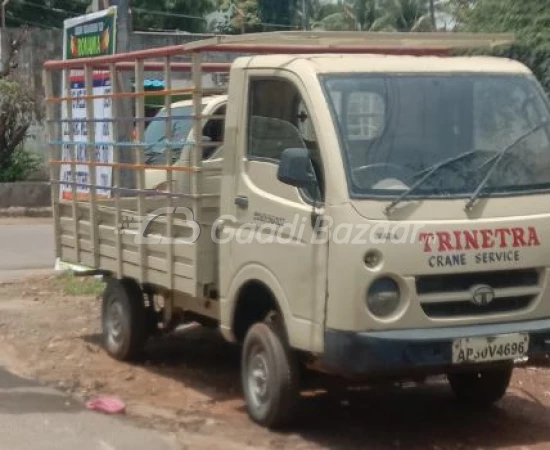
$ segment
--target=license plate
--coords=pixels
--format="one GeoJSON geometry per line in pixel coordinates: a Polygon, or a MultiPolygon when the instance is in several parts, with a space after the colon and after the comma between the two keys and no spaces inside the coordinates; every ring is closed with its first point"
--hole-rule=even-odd
{"type": "Polygon", "coordinates": [[[529,334],[510,334],[491,337],[477,337],[458,339],[453,342],[452,353],[452,360],[453,364],[476,363],[491,361],[510,360],[525,357],[527,354],[529,343],[529,334]]]}

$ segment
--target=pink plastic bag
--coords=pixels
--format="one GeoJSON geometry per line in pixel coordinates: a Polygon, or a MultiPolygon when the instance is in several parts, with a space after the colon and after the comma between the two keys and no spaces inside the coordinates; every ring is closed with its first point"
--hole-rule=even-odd
{"type": "Polygon", "coordinates": [[[86,408],[95,411],[102,412],[108,414],[121,414],[125,412],[126,407],[123,401],[116,397],[100,397],[91,400],[86,403],[86,408]]]}

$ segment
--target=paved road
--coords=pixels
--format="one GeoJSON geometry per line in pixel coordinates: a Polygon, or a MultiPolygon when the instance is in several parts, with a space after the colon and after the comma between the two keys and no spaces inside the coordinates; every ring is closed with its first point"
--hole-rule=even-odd
{"type": "Polygon", "coordinates": [[[54,257],[53,226],[44,219],[0,219],[0,281],[30,275],[44,271],[52,270],[55,262],[54,257]]]}
{"type": "Polygon", "coordinates": [[[108,416],[86,410],[72,399],[52,389],[40,386],[34,382],[17,377],[0,368],[0,450],[172,450],[181,449],[170,436],[148,430],[138,429],[119,417],[108,416]]]}

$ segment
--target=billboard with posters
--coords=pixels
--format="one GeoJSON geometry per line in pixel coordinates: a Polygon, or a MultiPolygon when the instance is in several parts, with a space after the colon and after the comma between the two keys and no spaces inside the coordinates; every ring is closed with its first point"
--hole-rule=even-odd
{"type": "MultiPolygon", "coordinates": [[[[105,10],[66,20],[64,24],[64,59],[88,58],[115,54],[116,50],[116,30],[117,8],[112,7],[105,10]]],[[[62,104],[63,134],[62,159],[66,161],[73,160],[76,154],[76,162],[87,160],[87,147],[88,136],[86,110],[86,101],[78,98],[87,95],[83,71],[71,71],[69,76],[71,96],[75,98],[71,103],[72,122],[66,121],[68,117],[67,102],[62,104]]],[[[95,130],[94,161],[104,163],[113,163],[113,129],[111,99],[97,98],[93,103],[95,130]]],[[[111,196],[112,174],[112,167],[96,167],[96,191],[98,198],[111,196]]],[[[77,199],[87,199],[90,191],[90,166],[76,164],[77,199]]],[[[93,95],[102,95],[110,93],[112,81],[108,72],[95,71],[93,75],[93,95]]],[[[72,187],[73,175],[71,165],[61,165],[61,180],[69,183],[61,185],[60,194],[62,199],[72,199],[72,187]]]]}

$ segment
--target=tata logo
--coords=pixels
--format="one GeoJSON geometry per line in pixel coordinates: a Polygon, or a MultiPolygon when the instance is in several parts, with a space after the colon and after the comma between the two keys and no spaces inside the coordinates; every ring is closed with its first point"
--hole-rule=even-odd
{"type": "Polygon", "coordinates": [[[495,296],[495,292],[490,286],[486,285],[476,285],[471,288],[471,302],[478,306],[486,306],[494,300],[495,296]]]}

